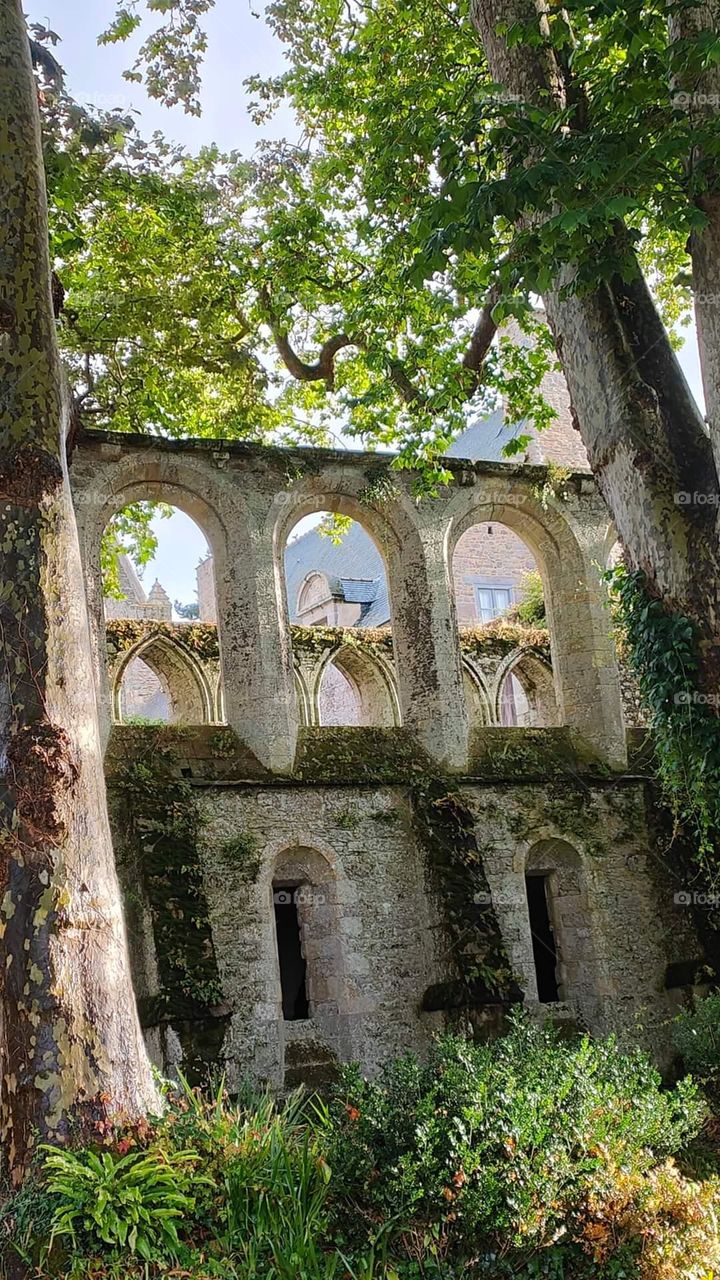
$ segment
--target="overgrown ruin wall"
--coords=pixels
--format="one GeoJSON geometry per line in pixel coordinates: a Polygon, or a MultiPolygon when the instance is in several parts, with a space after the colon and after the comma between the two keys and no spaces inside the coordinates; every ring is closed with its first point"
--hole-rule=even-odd
{"type": "Polygon", "coordinates": [[[621,685],[599,569],[615,539],[602,503],[586,473],[568,477],[555,493],[543,467],[453,463],[454,481],[437,499],[415,499],[412,477],[377,456],[99,435],[80,442],[72,471],[94,628],[98,687],[109,743],[107,767],[116,853],[125,891],[136,987],[144,1026],[157,1061],[196,1071],[221,1062],[234,1085],[246,1074],[281,1085],[326,1078],[337,1059],[357,1058],[371,1070],[390,1054],[423,1047],[443,1025],[495,1029],[515,999],[561,1020],[644,1038],[664,1061],[668,1052],[667,1019],[687,991],[700,961],[681,874],[668,878],[648,807],[647,778],[628,756],[621,685]],[[128,502],[150,497],[171,501],[199,520],[213,548],[219,608],[217,630],[112,622],[107,652],[99,563],[100,536],[109,516],[128,502]],[[383,549],[392,601],[392,639],[289,628],[282,581],[282,550],[294,521],[313,510],[335,510],[361,519],[383,549]],[[543,575],[549,625],[548,635],[460,636],[450,583],[453,548],[476,521],[503,521],[528,543],[543,575]],[[317,724],[317,678],[323,663],[342,648],[387,676],[394,714],[369,728],[324,729],[317,724]],[[161,728],[118,725],[117,681],[129,654],[152,654],[177,683],[178,725],[161,728]],[[295,890],[310,1016],[283,1017],[274,892],[295,890]],[[498,692],[504,666],[520,655],[534,667],[543,728],[499,729],[498,692]],[[541,1008],[526,885],[526,874],[546,882],[557,991],[541,1008]]]}

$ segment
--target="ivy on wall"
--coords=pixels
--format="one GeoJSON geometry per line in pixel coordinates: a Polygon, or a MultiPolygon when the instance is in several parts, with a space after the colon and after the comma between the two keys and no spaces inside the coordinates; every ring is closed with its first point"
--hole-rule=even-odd
{"type": "Polygon", "coordinates": [[[112,778],[113,791],[121,798],[115,831],[123,859],[137,870],[151,917],[160,986],[158,993],[139,1004],[143,1026],[171,1025],[179,1037],[184,1051],[183,1070],[196,1075],[219,1058],[226,1016],[199,861],[198,844],[201,822],[192,786],[179,772],[176,751],[162,738],[168,735],[145,732],[138,739],[139,754],[112,778]]]}
{"type": "Polygon", "coordinates": [[[432,985],[425,993],[422,1007],[427,1011],[462,1011],[472,1019],[483,1010],[496,1010],[523,999],[523,995],[511,971],[475,832],[474,816],[460,792],[448,789],[447,781],[428,779],[417,785],[411,793],[414,829],[427,855],[429,869],[442,903],[444,923],[451,941],[451,958],[456,978],[432,985]]]}
{"type": "MultiPolygon", "coordinates": [[[[699,687],[700,660],[697,631],[692,621],[669,611],[661,601],[648,593],[644,574],[621,565],[605,574],[620,635],[621,655],[636,674],[643,703],[649,713],[654,755],[654,770],[662,796],[672,815],[678,860],[687,846],[703,894],[710,899],[720,894],[720,720],[699,687]]],[[[720,927],[720,910],[716,907],[708,912],[706,900],[698,924],[701,937],[720,927]]],[[[717,941],[710,950],[718,954],[717,941]]]]}

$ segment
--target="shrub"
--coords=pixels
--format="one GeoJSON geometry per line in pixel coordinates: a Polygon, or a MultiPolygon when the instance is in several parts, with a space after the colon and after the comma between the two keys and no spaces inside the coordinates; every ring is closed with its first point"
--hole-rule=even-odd
{"type": "Polygon", "coordinates": [[[674,1020],[673,1035],[675,1047],[682,1056],[686,1068],[700,1079],[716,1087],[720,1084],[720,993],[713,993],[699,1000],[693,1010],[685,1010],[674,1020]]]}
{"type": "Polygon", "coordinates": [[[536,570],[531,570],[523,574],[519,586],[520,598],[515,604],[510,606],[506,616],[527,626],[546,626],[546,608],[541,574],[536,570]]]}
{"type": "Polygon", "coordinates": [[[178,1151],[167,1154],[159,1151],[133,1152],[119,1157],[116,1152],[81,1151],[77,1153],[53,1147],[45,1147],[44,1170],[47,1190],[54,1204],[51,1220],[50,1247],[55,1239],[69,1238],[75,1248],[91,1250],[107,1246],[108,1250],[125,1249],[147,1260],[157,1256],[175,1257],[179,1243],[177,1226],[179,1219],[191,1217],[195,1202],[190,1189],[207,1181],[197,1170],[197,1155],[191,1151],[178,1151]]]}
{"type": "Polygon", "coordinates": [[[567,1040],[517,1017],[508,1036],[486,1046],[449,1036],[434,1046],[426,1064],[410,1056],[391,1063],[374,1083],[349,1067],[328,1106],[297,1093],[280,1105],[267,1093],[247,1093],[233,1105],[220,1087],[212,1098],[186,1086],[170,1095],[162,1119],[101,1130],[92,1149],[73,1152],[45,1148],[36,1174],[6,1208],[5,1221],[34,1276],[77,1280],[155,1280],[171,1276],[194,1280],[680,1280],[706,1280],[720,1269],[718,1181],[685,1178],[671,1159],[700,1128],[703,1113],[693,1085],[685,1081],[668,1093],[642,1054],[620,1052],[614,1041],[567,1040]],[[63,1239],[72,1243],[72,1260],[62,1248],[63,1239]]]}
{"type": "Polygon", "coordinates": [[[453,1037],[438,1042],[425,1066],[410,1056],[390,1065],[376,1082],[365,1081],[356,1070],[345,1070],[331,1113],[334,1125],[328,1158],[333,1171],[332,1194],[335,1230],[353,1246],[379,1221],[396,1220],[396,1237],[417,1252],[420,1241],[436,1255],[459,1260],[473,1258],[477,1267],[495,1267],[494,1259],[512,1250],[516,1263],[562,1236],[593,1190],[601,1194],[612,1188],[614,1168],[642,1180],[666,1157],[678,1151],[699,1130],[704,1112],[692,1083],[684,1081],[671,1092],[663,1092],[658,1074],[640,1053],[621,1054],[613,1040],[569,1042],[518,1017],[509,1035],[489,1045],[473,1045],[453,1037]]]}

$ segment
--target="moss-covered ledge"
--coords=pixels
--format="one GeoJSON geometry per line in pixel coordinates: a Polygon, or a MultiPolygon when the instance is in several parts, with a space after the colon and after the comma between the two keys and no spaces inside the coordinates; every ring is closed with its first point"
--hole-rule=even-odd
{"type": "MultiPolygon", "coordinates": [[[[172,749],[175,773],[193,784],[222,786],[264,783],[276,786],[379,783],[414,785],[419,779],[437,777],[438,770],[407,729],[370,727],[308,727],[300,729],[294,773],[288,777],[274,775],[264,768],[232,729],[224,726],[163,726],[113,725],[106,757],[106,775],[109,786],[130,760],[145,754],[150,746],[161,752],[172,749]]],[[[574,780],[616,784],[619,776],[574,740],[568,728],[494,728],[479,726],[472,735],[468,767],[461,777],[478,782],[523,784],[532,782],[574,780]]],[[[627,777],[646,775],[647,746],[644,753],[636,752],[627,777]]]]}
{"type": "MultiPolygon", "coordinates": [[[[126,652],[140,641],[159,634],[180,643],[201,661],[215,662],[219,660],[219,645],[216,624],[206,622],[163,622],[150,619],[111,619],[106,624],[106,640],[110,661],[126,652]]],[[[517,650],[535,653],[550,662],[550,643],[548,629],[499,618],[480,626],[459,629],[459,641],[462,654],[469,657],[502,657],[517,650]]],[[[316,656],[344,645],[391,658],[393,649],[390,628],[337,627],[320,625],[304,626],[294,624],[290,627],[293,650],[296,655],[316,656]]]]}

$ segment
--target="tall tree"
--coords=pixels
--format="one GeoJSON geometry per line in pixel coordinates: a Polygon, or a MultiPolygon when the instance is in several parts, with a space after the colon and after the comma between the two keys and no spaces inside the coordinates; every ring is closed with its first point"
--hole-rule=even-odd
{"type": "Polygon", "coordinates": [[[0,911],[1,1137],[12,1178],[20,1180],[38,1135],[63,1141],[72,1127],[92,1124],[109,1111],[142,1114],[156,1097],[133,998],[121,906],[108,825],[82,572],[65,456],[69,403],[59,360],[52,303],[45,190],[36,91],[21,0],[1,0],[0,17],[0,483],[2,487],[2,572],[0,582],[0,685],[2,896],[0,911]]]}

